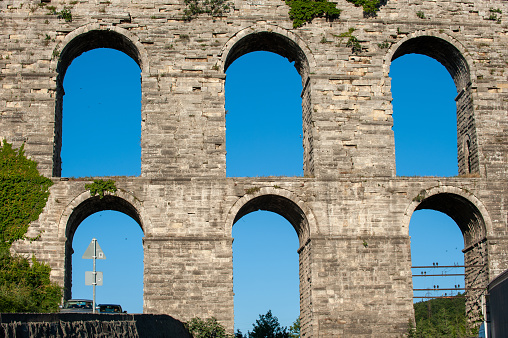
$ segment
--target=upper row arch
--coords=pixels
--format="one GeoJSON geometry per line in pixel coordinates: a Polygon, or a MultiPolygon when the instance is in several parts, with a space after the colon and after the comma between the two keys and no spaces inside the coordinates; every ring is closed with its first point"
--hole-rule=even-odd
{"type": "Polygon", "coordinates": [[[277,26],[264,24],[255,24],[241,30],[236,33],[226,42],[219,55],[219,68],[226,72],[227,68],[238,58],[248,53],[256,51],[266,51],[275,53],[286,58],[291,62],[295,61],[295,67],[302,77],[310,72],[309,70],[316,67],[316,63],[311,50],[300,37],[290,31],[277,26]]]}
{"type": "Polygon", "coordinates": [[[133,59],[139,66],[142,74],[149,74],[150,70],[148,54],[137,36],[124,29],[114,26],[108,26],[104,27],[96,23],[82,26],[68,34],[65,38],[57,67],[57,71],[62,80],[64,77],[67,69],[75,58],[88,51],[98,48],[110,48],[123,52],[133,59]]]}
{"type": "MultiPolygon", "coordinates": [[[[308,45],[296,34],[279,26],[264,24],[256,24],[238,31],[226,42],[219,54],[219,68],[225,72],[230,65],[238,58],[250,52],[262,50],[276,53],[295,62],[295,66],[302,77],[317,66],[315,59],[308,45]]],[[[424,54],[435,59],[444,65],[452,76],[459,91],[476,79],[472,60],[465,48],[459,41],[447,34],[441,32],[425,31],[418,31],[408,35],[392,45],[384,57],[385,75],[389,73],[391,62],[402,55],[412,53],[424,54]]],[[[150,69],[148,53],[136,35],[125,29],[114,26],[105,26],[95,23],[80,27],[68,34],[64,40],[64,47],[60,55],[57,70],[62,80],[68,67],[74,59],[83,53],[96,48],[112,48],[124,52],[134,60],[140,67],[142,74],[150,74],[150,69]]]]}
{"type": "Polygon", "coordinates": [[[384,75],[388,76],[390,70],[391,62],[404,55],[414,53],[429,56],[442,64],[447,69],[454,81],[458,92],[459,92],[470,85],[474,85],[474,80],[476,79],[474,65],[473,61],[463,44],[451,36],[443,32],[427,31],[417,31],[410,34],[393,44],[385,55],[384,60],[384,75]]]}

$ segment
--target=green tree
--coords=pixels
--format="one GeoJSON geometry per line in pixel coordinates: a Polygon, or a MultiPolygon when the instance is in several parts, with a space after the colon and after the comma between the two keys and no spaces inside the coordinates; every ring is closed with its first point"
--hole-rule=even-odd
{"type": "Polygon", "coordinates": [[[227,333],[225,328],[218,322],[216,318],[212,317],[204,320],[196,316],[186,323],[186,326],[190,334],[195,338],[234,338],[234,335],[227,333]]]}
{"type": "Polygon", "coordinates": [[[37,220],[46,203],[52,181],[40,175],[38,171],[36,162],[26,158],[22,146],[17,150],[4,140],[0,148],[0,312],[50,312],[57,311],[61,298],[61,288],[50,281],[50,270],[49,266],[36,260],[34,256],[30,259],[10,255],[10,247],[14,241],[24,239],[36,240],[37,238],[27,238],[26,233],[30,223],[37,220]]]}
{"type": "Polygon", "coordinates": [[[298,317],[295,321],[290,327],[289,332],[289,337],[292,338],[299,338],[300,336],[300,318],[298,317]]]}
{"type": "Polygon", "coordinates": [[[470,327],[465,312],[465,299],[460,295],[456,297],[441,298],[420,302],[414,304],[416,328],[413,328],[410,336],[415,337],[466,337],[475,336],[477,330],[470,327]]]}
{"type": "MultiPolygon", "coordinates": [[[[249,331],[247,335],[248,338],[290,338],[289,332],[288,332],[286,327],[281,327],[277,317],[273,316],[270,309],[265,315],[260,315],[260,317],[253,326],[253,331],[251,332],[249,331]]],[[[237,335],[237,337],[243,337],[238,335],[237,335]]]]}

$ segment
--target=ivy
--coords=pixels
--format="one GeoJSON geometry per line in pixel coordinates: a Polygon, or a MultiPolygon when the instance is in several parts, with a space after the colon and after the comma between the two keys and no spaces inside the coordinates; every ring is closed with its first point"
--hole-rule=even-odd
{"type": "Polygon", "coordinates": [[[226,0],[184,0],[184,2],[187,7],[184,11],[184,20],[191,20],[201,14],[207,14],[213,17],[221,17],[228,13],[233,8],[233,4],[226,0]]]}
{"type": "Polygon", "coordinates": [[[328,0],[285,0],[286,4],[290,7],[289,16],[292,21],[293,19],[293,28],[297,28],[308,22],[310,23],[314,18],[319,17],[324,17],[329,20],[338,19],[342,10],[337,9],[335,4],[327,1],[328,0]]]}
{"type": "Polygon", "coordinates": [[[50,267],[32,257],[31,260],[17,256],[11,256],[9,249],[14,241],[27,238],[26,233],[31,222],[37,220],[45,205],[49,195],[49,188],[52,184],[51,180],[40,175],[35,161],[25,158],[23,145],[17,150],[4,140],[0,148],[0,312],[56,312],[61,299],[61,288],[50,281],[50,267]]]}
{"type": "Polygon", "coordinates": [[[94,196],[98,194],[100,199],[104,198],[104,193],[107,192],[114,193],[118,190],[117,189],[114,181],[110,179],[106,181],[101,179],[96,179],[93,183],[87,184],[85,184],[85,189],[89,190],[92,196],[94,196]]]}
{"type": "Polygon", "coordinates": [[[9,248],[12,243],[17,240],[24,239],[29,225],[33,221],[37,220],[44,207],[49,196],[49,187],[53,184],[51,180],[40,175],[38,171],[36,162],[28,159],[24,155],[24,145],[17,150],[4,140],[0,150],[0,248],[9,248]]]}

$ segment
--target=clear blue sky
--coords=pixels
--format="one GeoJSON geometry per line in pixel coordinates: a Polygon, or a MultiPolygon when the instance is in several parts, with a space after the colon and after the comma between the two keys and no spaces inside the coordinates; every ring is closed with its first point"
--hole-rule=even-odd
{"type": "MultiPolygon", "coordinates": [[[[137,176],[140,172],[140,69],[130,58],[118,51],[99,49],[83,54],[70,65],[64,80],[65,93],[63,119],[62,176],[72,177],[114,175],[137,176]]],[[[227,176],[302,175],[301,104],[301,80],[295,69],[286,59],[270,53],[257,52],[243,56],[232,64],[227,72],[226,88],[227,130],[227,176]]],[[[457,174],[456,155],[455,88],[450,76],[443,66],[428,57],[409,55],[396,60],[391,67],[397,173],[401,176],[425,175],[452,176],[457,174]]],[[[258,317],[271,309],[283,326],[289,326],[299,315],[297,235],[289,223],[279,215],[260,211],[245,216],[236,223],[233,230],[235,313],[235,327],[246,333],[258,317]]],[[[89,216],[78,228],[73,243],[73,298],[92,298],[92,287],[84,285],[84,273],[92,268],[92,261],[80,258],[93,237],[97,238],[108,259],[98,262],[98,270],[104,271],[104,285],[97,288],[97,303],[118,303],[131,313],[142,313],[143,253],[141,242],[142,231],[132,219],[118,212],[108,211],[89,216]]],[[[450,218],[437,212],[419,211],[412,217],[410,229],[414,265],[431,265],[433,261],[443,265],[463,262],[461,232],[450,218]]],[[[414,278],[415,288],[431,287],[438,284],[442,289],[445,283],[437,278],[414,278]]],[[[463,278],[448,284],[463,284],[463,278]]]]}

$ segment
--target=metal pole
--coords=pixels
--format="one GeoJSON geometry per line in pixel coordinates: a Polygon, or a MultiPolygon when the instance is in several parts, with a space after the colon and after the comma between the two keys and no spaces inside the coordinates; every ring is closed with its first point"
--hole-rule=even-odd
{"type": "Polygon", "coordinates": [[[485,338],[489,338],[488,326],[487,321],[487,305],[486,296],[484,293],[481,298],[482,304],[482,312],[484,319],[483,324],[484,322],[484,326],[485,338]]]}
{"type": "Polygon", "coordinates": [[[96,263],[97,254],[96,249],[96,245],[97,241],[96,238],[93,238],[93,283],[93,312],[95,315],[96,311],[96,286],[97,284],[96,263]]]}

